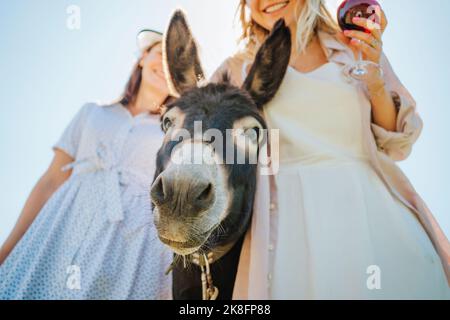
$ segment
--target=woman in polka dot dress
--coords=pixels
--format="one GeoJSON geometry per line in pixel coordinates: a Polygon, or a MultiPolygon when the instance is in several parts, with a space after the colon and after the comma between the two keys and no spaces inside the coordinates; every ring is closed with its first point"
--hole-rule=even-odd
{"type": "Polygon", "coordinates": [[[105,106],[86,104],[77,114],[54,147],[55,155],[52,163],[32,192],[14,229],[0,251],[0,299],[171,299],[171,278],[164,273],[171,262],[172,254],[159,241],[153,222],[148,190],[153,179],[156,153],[162,141],[158,115],[160,108],[169,97],[162,66],[161,47],[161,34],[146,29],[138,35],[138,43],[142,55],[135,67],[122,99],[117,103],[105,106]]]}

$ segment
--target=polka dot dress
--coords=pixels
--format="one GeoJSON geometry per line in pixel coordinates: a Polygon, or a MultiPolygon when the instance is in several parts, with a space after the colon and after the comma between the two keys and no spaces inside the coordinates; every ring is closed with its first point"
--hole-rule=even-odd
{"type": "Polygon", "coordinates": [[[155,168],[156,154],[163,138],[158,117],[146,113],[133,117],[126,108],[119,104],[104,106],[88,103],[79,111],[54,148],[64,151],[75,159],[65,170],[73,169],[71,176],[50,198],[24,236],[0,268],[0,299],[171,299],[171,277],[164,273],[172,261],[172,253],[160,243],[153,222],[149,194],[155,168]]]}

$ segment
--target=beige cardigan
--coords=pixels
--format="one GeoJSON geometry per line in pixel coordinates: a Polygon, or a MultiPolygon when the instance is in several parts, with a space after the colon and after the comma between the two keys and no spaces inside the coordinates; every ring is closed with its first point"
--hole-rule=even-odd
{"type": "MultiPolygon", "coordinates": [[[[401,201],[416,214],[432,242],[441,259],[450,286],[450,246],[448,240],[431,213],[408,179],[394,161],[405,160],[409,155],[422,130],[422,121],[416,111],[416,103],[410,94],[396,76],[387,58],[383,55],[381,62],[387,86],[392,93],[398,112],[397,128],[396,132],[390,132],[372,123],[371,103],[362,87],[359,87],[361,106],[364,110],[362,119],[365,129],[364,138],[371,162],[377,173],[385,183],[393,195],[401,201]]],[[[276,219],[269,219],[272,210],[276,210],[276,187],[273,177],[265,175],[258,175],[257,189],[251,226],[246,235],[241,254],[233,297],[235,299],[269,299],[268,285],[269,257],[268,246],[276,239],[276,219]]],[[[229,73],[232,83],[238,86],[242,84],[249,66],[253,59],[253,54],[249,52],[240,52],[225,61],[212,77],[212,81],[218,81],[225,70],[229,73]]],[[[351,49],[341,42],[334,36],[325,32],[319,32],[319,38],[329,61],[344,65],[350,65],[354,59],[354,55],[351,49]]]]}

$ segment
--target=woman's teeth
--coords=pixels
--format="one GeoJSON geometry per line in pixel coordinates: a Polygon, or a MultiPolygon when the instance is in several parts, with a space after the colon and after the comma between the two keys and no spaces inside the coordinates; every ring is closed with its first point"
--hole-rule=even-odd
{"type": "Polygon", "coordinates": [[[265,9],[264,10],[265,13],[272,13],[282,9],[288,5],[289,3],[289,1],[285,1],[287,2],[278,3],[268,7],[265,9]]]}

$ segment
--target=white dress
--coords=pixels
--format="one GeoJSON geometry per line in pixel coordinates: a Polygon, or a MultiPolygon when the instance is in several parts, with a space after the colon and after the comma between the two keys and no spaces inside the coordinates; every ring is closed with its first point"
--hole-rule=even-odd
{"type": "Polygon", "coordinates": [[[68,127],[55,147],[64,151],[77,160],[69,167],[74,169],[71,177],[52,195],[27,232],[0,269],[0,300],[5,299],[171,299],[171,277],[164,274],[171,262],[173,254],[159,242],[153,222],[149,193],[155,169],[156,154],[162,142],[162,135],[158,116],[143,114],[132,117],[128,110],[120,104],[105,106],[87,104],[80,111],[68,127]]]}
{"type": "Polygon", "coordinates": [[[347,82],[338,64],[330,62],[310,73],[304,75],[289,67],[282,86],[276,97],[266,108],[266,116],[271,129],[280,129],[280,170],[276,177],[278,193],[278,237],[274,244],[270,291],[272,299],[365,299],[450,298],[449,290],[440,260],[431,242],[414,214],[391,194],[371,166],[363,144],[362,133],[361,109],[356,88],[347,82]]]}

